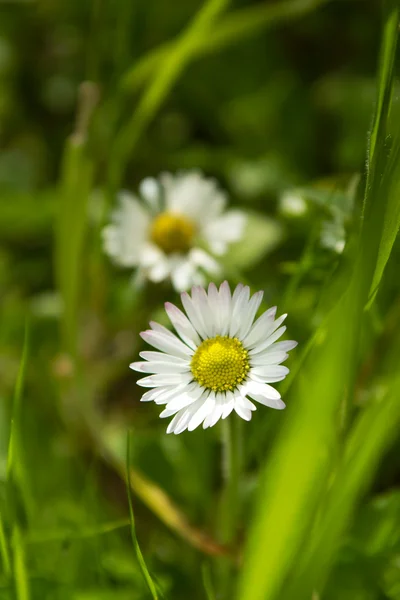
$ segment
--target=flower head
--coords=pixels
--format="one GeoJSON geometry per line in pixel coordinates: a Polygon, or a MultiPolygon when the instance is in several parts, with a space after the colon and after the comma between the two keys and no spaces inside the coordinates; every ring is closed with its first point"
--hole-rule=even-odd
{"type": "Polygon", "coordinates": [[[140,186],[140,199],[126,192],[119,194],[119,206],[112,215],[112,222],[103,230],[104,249],[114,261],[124,267],[137,267],[141,275],[154,282],[158,282],[170,278],[175,289],[180,291],[188,289],[192,284],[205,284],[204,272],[215,276],[219,271],[219,265],[214,256],[223,255],[227,250],[229,244],[241,238],[245,222],[245,215],[240,211],[225,211],[226,196],[217,186],[214,180],[205,178],[199,173],[194,171],[175,175],[163,173],[158,180],[150,178],[144,180],[140,186]]]}
{"type": "Polygon", "coordinates": [[[287,352],[298,344],[294,341],[277,341],[287,328],[282,325],[286,315],[275,319],[276,307],[270,308],[255,321],[256,314],[262,300],[263,292],[257,292],[250,298],[250,288],[239,283],[232,295],[228,282],[223,282],[219,289],[211,282],[207,293],[201,286],[193,286],[191,296],[187,292],[180,294],[186,314],[171,303],[166,303],[165,309],[177,335],[157,323],[150,322],[151,329],[141,333],[142,338],[158,350],[139,353],[145,361],[131,363],[130,367],[137,371],[151,374],[138,381],[139,385],[150,388],[142,397],[142,401],[153,401],[157,404],[166,405],[161,417],[173,417],[166,432],[182,433],[187,428],[190,432],[202,424],[204,429],[215,425],[220,418],[224,419],[234,410],[242,419],[249,420],[256,407],[252,400],[275,409],[283,409],[285,406],[278,391],[269,384],[283,380],[289,371],[282,363],[288,356],[287,352]]]}

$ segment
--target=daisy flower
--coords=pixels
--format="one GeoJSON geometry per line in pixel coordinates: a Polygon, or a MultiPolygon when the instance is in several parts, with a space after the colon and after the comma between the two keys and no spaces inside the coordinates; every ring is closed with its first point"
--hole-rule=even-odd
{"type": "Polygon", "coordinates": [[[262,300],[263,292],[257,292],[250,298],[250,287],[239,284],[232,294],[228,283],[224,281],[219,289],[211,282],[207,293],[201,286],[193,286],[191,296],[187,292],[180,294],[186,314],[169,302],[165,303],[166,312],[177,334],[171,333],[167,328],[154,322],[150,322],[151,329],[141,333],[141,337],[158,351],[144,351],[139,354],[145,361],[131,363],[130,367],[137,371],[151,374],[139,380],[137,384],[151,389],[142,396],[141,401],[153,401],[157,404],[166,406],[160,417],[173,417],[166,432],[178,434],[187,429],[191,431],[203,424],[204,429],[215,425],[220,418],[225,419],[233,411],[248,422],[257,406],[251,400],[275,409],[283,409],[285,405],[278,391],[269,384],[283,380],[289,371],[282,363],[288,356],[287,352],[298,344],[294,341],[277,341],[287,328],[282,325],[286,315],[275,319],[276,307],[270,308],[255,321],[256,314],[262,300]]]}
{"type": "Polygon", "coordinates": [[[245,214],[237,210],[224,211],[227,202],[226,195],[217,186],[215,180],[206,178],[199,172],[192,171],[175,175],[164,173],[158,179],[146,178],[139,187],[140,199],[126,191],[119,194],[118,207],[112,215],[111,223],[103,230],[104,251],[120,266],[138,268],[138,275],[157,283],[170,278],[175,289],[182,291],[188,289],[192,284],[205,284],[205,273],[212,276],[219,273],[220,267],[214,257],[225,254],[230,243],[237,241],[241,238],[245,222],[245,214]]]}

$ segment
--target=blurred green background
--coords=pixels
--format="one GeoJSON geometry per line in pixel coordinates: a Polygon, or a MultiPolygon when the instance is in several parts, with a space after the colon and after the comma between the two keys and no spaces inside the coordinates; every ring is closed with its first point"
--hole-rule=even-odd
{"type": "Polygon", "coordinates": [[[395,78],[399,9],[397,1],[319,0],[191,0],[168,2],[157,0],[5,0],[0,7],[0,599],[37,600],[173,599],[320,600],[400,600],[400,450],[399,351],[400,292],[398,231],[400,190],[398,88],[395,78]],[[169,284],[134,287],[131,272],[114,268],[103,254],[100,234],[120,188],[135,191],[143,177],[195,168],[217,178],[233,205],[249,212],[246,234],[225,259],[224,276],[233,285],[242,281],[265,291],[265,303],[288,313],[288,336],[300,343],[288,362],[292,376],[278,387],[289,407],[282,413],[261,408],[242,427],[241,474],[236,507],[227,505],[220,428],[168,437],[157,406],[139,403],[141,393],[128,366],[142,348],[139,333],[151,318],[164,322],[163,301],[180,302],[169,284]],[[153,584],[149,589],[138,562],[124,477],[128,428],[131,432],[129,465],[137,535],[153,584]]]}

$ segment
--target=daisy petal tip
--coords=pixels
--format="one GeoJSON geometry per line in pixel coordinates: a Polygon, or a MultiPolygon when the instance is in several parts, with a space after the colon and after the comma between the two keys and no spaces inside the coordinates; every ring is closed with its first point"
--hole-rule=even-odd
{"type": "Polygon", "coordinates": [[[229,284],[227,280],[224,280],[220,285],[219,290],[220,294],[222,292],[228,292],[230,295],[230,288],[229,284]]]}
{"type": "Polygon", "coordinates": [[[165,309],[168,315],[172,314],[176,312],[176,306],[170,302],[166,301],[164,304],[165,309]]]}
{"type": "Polygon", "coordinates": [[[147,382],[143,380],[147,380],[147,378],[142,378],[144,379],[140,379],[136,381],[137,385],[139,385],[141,387],[148,387],[147,384],[147,382]]]}

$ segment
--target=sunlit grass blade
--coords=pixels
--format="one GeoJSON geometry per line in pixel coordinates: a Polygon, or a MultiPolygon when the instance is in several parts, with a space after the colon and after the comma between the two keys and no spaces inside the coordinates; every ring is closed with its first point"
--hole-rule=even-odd
{"type": "Polygon", "coordinates": [[[131,533],[132,541],[134,549],[142,575],[154,600],[158,600],[162,595],[158,593],[157,588],[149,572],[137,539],[135,521],[133,508],[132,493],[129,477],[129,474],[131,470],[131,457],[130,434],[128,430],[127,437],[127,446],[126,469],[127,476],[126,477],[126,485],[129,508],[131,533]]]}
{"type": "Polygon", "coordinates": [[[28,575],[26,567],[26,561],[23,537],[21,532],[19,526],[15,526],[13,533],[12,541],[13,553],[14,576],[15,586],[16,600],[29,600],[31,596],[28,575]]]}
{"type": "Polygon", "coordinates": [[[209,39],[215,21],[228,5],[230,0],[208,0],[201,8],[192,21],[166,54],[164,54],[162,60],[159,64],[152,80],[143,94],[138,105],[134,111],[131,119],[122,129],[117,137],[114,148],[111,153],[111,161],[109,177],[109,183],[111,195],[118,189],[123,172],[132,152],[146,128],[153,118],[165,98],[190,60],[201,40],[205,42],[209,39]]]}
{"type": "MultiPolygon", "coordinates": [[[[316,9],[321,5],[326,3],[330,0],[286,0],[286,1],[250,6],[233,12],[220,21],[210,37],[198,38],[193,58],[212,54],[227,47],[232,44],[256,34],[266,28],[279,22],[296,18],[306,14],[316,9]]],[[[133,91],[143,85],[151,75],[160,65],[163,61],[166,53],[170,52],[176,41],[166,43],[147,54],[136,63],[125,75],[122,80],[122,89],[133,91]]]]}
{"type": "Polygon", "coordinates": [[[282,585],[299,551],[304,545],[327,479],[336,444],[337,411],[349,381],[353,366],[355,342],[359,323],[353,298],[342,301],[320,333],[320,337],[311,351],[298,376],[298,381],[289,398],[286,422],[261,479],[258,497],[258,507],[250,536],[242,578],[239,597],[243,599],[250,597],[254,600],[267,600],[280,597],[282,585]]]}
{"type": "MultiPolygon", "coordinates": [[[[339,410],[351,393],[357,365],[358,343],[363,309],[367,300],[383,234],[383,216],[387,199],[384,187],[378,174],[387,160],[386,135],[386,113],[389,109],[394,72],[385,62],[392,59],[396,46],[396,38],[393,34],[393,8],[388,6],[385,16],[382,57],[378,79],[379,99],[373,131],[365,199],[364,218],[353,273],[345,288],[344,293],[315,336],[315,342],[301,368],[296,385],[289,399],[289,412],[285,423],[261,481],[257,510],[250,536],[240,587],[239,597],[244,600],[250,597],[254,600],[275,600],[282,598],[286,578],[292,571],[297,561],[297,556],[305,552],[310,541],[310,532],[333,464],[339,450],[338,441],[339,410]]],[[[291,588],[292,598],[311,597],[313,590],[298,588],[295,580],[291,588]]],[[[360,479],[356,478],[355,486],[360,485],[360,479]]],[[[397,147],[397,139],[392,147],[397,147]]],[[[394,151],[392,161],[397,156],[394,151]]]]}
{"type": "Polygon", "coordinates": [[[342,535],[358,501],[370,482],[384,453],[391,445],[399,429],[400,421],[400,379],[392,383],[390,392],[378,401],[373,402],[359,417],[348,440],[333,483],[329,491],[323,513],[316,529],[312,544],[301,554],[298,567],[292,580],[294,586],[289,586],[282,597],[286,600],[290,600],[294,597],[299,600],[308,600],[313,590],[317,590],[320,595],[339,546],[342,535]]]}

